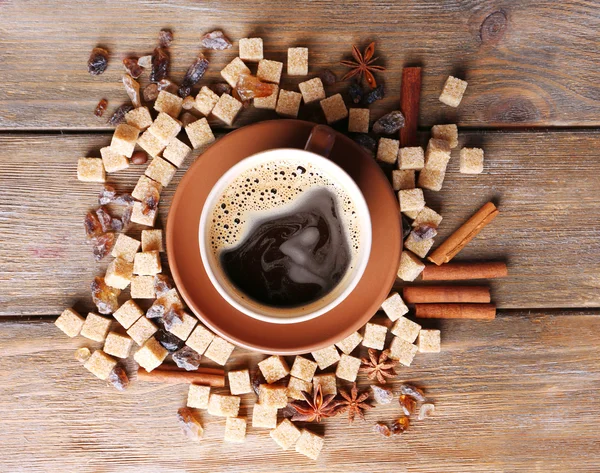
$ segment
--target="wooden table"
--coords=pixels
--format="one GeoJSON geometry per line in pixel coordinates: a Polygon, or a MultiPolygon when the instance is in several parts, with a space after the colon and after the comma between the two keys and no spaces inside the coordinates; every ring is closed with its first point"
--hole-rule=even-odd
{"type": "MultiPolygon", "coordinates": [[[[0,419],[0,471],[121,472],[241,471],[496,472],[599,471],[600,316],[600,3],[596,1],[497,1],[331,2],[135,1],[0,1],[0,419]],[[388,70],[384,75],[387,97],[370,108],[374,118],[397,108],[402,66],[419,63],[424,69],[420,125],[424,141],[432,124],[458,122],[462,145],[482,145],[487,156],[483,175],[459,175],[456,157],[451,161],[443,192],[427,194],[427,202],[444,215],[440,238],[444,238],[485,201],[496,199],[502,215],[462,252],[459,259],[506,259],[510,265],[510,277],[491,284],[500,311],[496,321],[444,321],[438,324],[444,337],[441,355],[418,355],[411,368],[402,369],[399,378],[423,385],[438,407],[434,419],[415,423],[407,434],[386,441],[370,430],[373,423],[399,414],[396,405],[370,411],[367,421],[348,426],[344,419],[330,419],[315,430],[326,435],[326,447],[317,462],[278,448],[265,430],[251,429],[246,444],[233,447],[222,442],[223,420],[202,415],[207,437],[198,446],[181,436],[174,412],[185,403],[186,387],[136,383],[123,395],[92,378],[73,358],[73,349],[87,344],[83,338],[67,339],[51,323],[66,306],[90,311],[89,280],[103,273],[107,262],[95,265],[82,228],[83,215],[95,205],[98,186],[76,181],[76,158],[95,154],[110,141],[111,128],[92,115],[99,98],[109,99],[109,113],[124,100],[119,61],[129,53],[149,54],[162,27],[174,29],[172,78],[178,82],[198,50],[201,33],[222,27],[232,39],[256,35],[264,38],[266,57],[284,61],[288,46],[309,46],[311,74],[329,66],[340,76],[345,69],[336,63],[349,54],[352,43],[364,47],[371,39],[388,70]],[[447,75],[458,74],[470,82],[466,95],[457,111],[441,105],[437,98],[447,75]],[[103,76],[91,77],[85,69],[89,51],[99,43],[112,51],[110,67],[103,76]]],[[[219,81],[218,71],[235,56],[235,51],[210,54],[211,66],[204,84],[219,81]]],[[[131,189],[141,171],[135,166],[110,178],[118,187],[131,189]]],[[[254,366],[261,356],[238,349],[228,367],[254,366]]],[[[275,116],[250,109],[243,112],[236,127],[275,116]]],[[[165,192],[160,212],[163,226],[170,201],[184,168],[165,192]]],[[[253,396],[243,398],[242,415],[248,415],[253,396]]],[[[346,90],[347,83],[338,83],[328,93],[346,90]]]]}

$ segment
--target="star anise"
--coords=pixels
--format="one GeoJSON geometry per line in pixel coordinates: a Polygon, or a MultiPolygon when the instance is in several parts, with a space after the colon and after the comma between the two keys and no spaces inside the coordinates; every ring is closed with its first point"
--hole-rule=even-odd
{"type": "Polygon", "coordinates": [[[362,363],[360,371],[367,373],[368,378],[372,380],[377,379],[379,383],[384,384],[386,383],[386,378],[391,378],[397,375],[397,374],[394,368],[399,362],[394,360],[389,359],[389,350],[384,350],[378,357],[375,349],[370,348],[368,351],[369,355],[369,359],[365,358],[362,358],[362,363]]]}
{"type": "Polygon", "coordinates": [[[358,75],[359,80],[364,76],[368,84],[372,88],[376,88],[377,86],[376,80],[373,74],[373,71],[385,71],[384,67],[371,64],[378,59],[377,57],[373,58],[375,50],[375,43],[373,42],[367,46],[363,54],[361,54],[357,47],[353,45],[352,48],[352,54],[355,61],[343,60],[340,64],[352,68],[349,72],[342,77],[342,81],[358,75]]]}
{"type": "Polygon", "coordinates": [[[338,401],[334,401],[335,394],[330,394],[323,397],[321,386],[317,385],[312,396],[308,392],[301,391],[305,401],[296,401],[289,404],[298,412],[292,417],[292,421],[320,422],[322,419],[335,416],[338,412],[338,401]]]}
{"type": "Polygon", "coordinates": [[[348,422],[353,422],[357,414],[364,421],[364,411],[372,408],[373,406],[365,402],[364,402],[369,396],[368,390],[362,393],[359,393],[355,382],[353,385],[349,393],[343,390],[340,390],[340,394],[343,398],[343,400],[338,401],[338,413],[348,412],[348,422]]]}

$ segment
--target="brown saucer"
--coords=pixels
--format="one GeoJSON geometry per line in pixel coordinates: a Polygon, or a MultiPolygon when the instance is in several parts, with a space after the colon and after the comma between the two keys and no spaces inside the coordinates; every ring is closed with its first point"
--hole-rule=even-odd
{"type": "Polygon", "coordinates": [[[293,355],[314,351],[339,341],[360,328],[372,317],[388,294],[395,280],[401,249],[401,223],[397,199],[379,166],[355,142],[338,133],[330,158],[348,172],[362,190],[371,214],[373,237],[371,256],[364,275],[351,295],[331,311],[312,320],[294,324],[273,324],[254,319],[236,310],[225,301],[212,285],[205,271],[200,257],[198,229],[203,204],[212,187],[224,172],[244,158],[258,152],[276,148],[303,148],[314,124],[297,120],[276,120],[258,123],[232,132],[211,146],[189,169],[183,178],[174,196],[167,222],[167,254],[172,274],[178,289],[191,310],[212,330],[234,344],[264,353],[293,355]]]}

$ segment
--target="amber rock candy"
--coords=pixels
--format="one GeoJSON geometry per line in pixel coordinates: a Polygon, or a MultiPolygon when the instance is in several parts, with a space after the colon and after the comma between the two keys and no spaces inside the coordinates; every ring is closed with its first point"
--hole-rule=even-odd
{"type": "Polygon", "coordinates": [[[183,311],[179,307],[175,305],[171,305],[169,308],[165,307],[165,311],[162,317],[163,324],[166,330],[170,330],[174,327],[183,324],[183,311]]]}
{"type": "Polygon", "coordinates": [[[94,115],[97,117],[102,117],[107,107],[108,103],[109,102],[105,99],[101,99],[98,103],[94,111],[94,115]]]}
{"type": "Polygon", "coordinates": [[[160,92],[160,91],[164,90],[171,93],[176,93],[178,88],[176,84],[168,79],[164,78],[157,82],[158,91],[160,92]]]}
{"type": "Polygon", "coordinates": [[[101,225],[103,233],[111,230],[112,226],[112,222],[113,218],[112,217],[104,206],[100,206],[96,211],[96,215],[101,225]]]}
{"type": "Polygon", "coordinates": [[[185,342],[173,334],[161,328],[154,336],[161,345],[167,350],[172,353],[178,350],[183,347],[185,342]]]}
{"type": "Polygon", "coordinates": [[[231,48],[232,44],[229,39],[225,36],[223,32],[219,30],[215,30],[204,35],[201,39],[201,46],[207,49],[219,50],[223,50],[231,48]]]}
{"type": "Polygon", "coordinates": [[[373,157],[375,156],[375,152],[377,148],[377,141],[369,135],[360,133],[362,134],[356,134],[352,136],[352,139],[362,147],[373,157]]]}
{"type": "Polygon", "coordinates": [[[84,226],[87,238],[93,238],[99,236],[103,233],[103,229],[99,219],[95,212],[91,211],[86,214],[84,221],[84,226]]]}
{"type": "Polygon", "coordinates": [[[195,104],[195,100],[192,96],[189,96],[185,97],[182,104],[182,108],[185,110],[190,110],[194,108],[195,104]]]}
{"type": "Polygon", "coordinates": [[[415,412],[416,408],[416,401],[411,397],[402,393],[399,397],[399,403],[403,412],[406,416],[410,416],[415,412]]]}
{"type": "Polygon", "coordinates": [[[175,352],[172,356],[173,360],[179,368],[183,368],[187,371],[193,371],[198,369],[200,365],[201,357],[196,351],[189,347],[186,346],[175,352]]]}
{"type": "Polygon", "coordinates": [[[173,32],[167,29],[161,29],[159,33],[159,43],[161,47],[165,48],[169,47],[171,43],[173,40],[173,32]]]}
{"type": "Polygon", "coordinates": [[[225,94],[230,94],[232,90],[231,86],[227,83],[225,82],[214,84],[208,87],[216,94],[220,96],[220,95],[225,94]]]}
{"type": "Polygon", "coordinates": [[[135,79],[139,78],[143,72],[143,68],[139,64],[137,58],[133,57],[130,57],[123,59],[123,63],[125,70],[129,75],[135,79]]]}
{"type": "Polygon", "coordinates": [[[392,111],[377,120],[373,125],[372,129],[374,133],[379,134],[394,134],[398,132],[404,125],[405,121],[403,114],[399,111],[392,111]]]}
{"type": "Polygon", "coordinates": [[[126,92],[131,100],[134,107],[136,108],[141,107],[140,85],[133,77],[128,74],[125,74],[122,79],[126,92]]]}
{"type": "Polygon", "coordinates": [[[262,82],[256,77],[246,74],[242,74],[239,78],[235,89],[243,102],[258,97],[268,97],[273,93],[274,85],[268,83],[262,82]]]}
{"type": "Polygon", "coordinates": [[[201,52],[196,59],[188,69],[178,90],[178,93],[180,97],[184,98],[190,95],[192,87],[199,82],[199,81],[203,76],[208,68],[209,62],[201,52]]]}
{"type": "Polygon", "coordinates": [[[406,416],[405,416],[398,418],[392,425],[390,431],[391,429],[392,434],[395,435],[401,434],[407,430],[410,424],[410,419],[406,416]]]}
{"type": "Polygon", "coordinates": [[[390,428],[386,425],[382,423],[378,423],[374,425],[373,429],[380,434],[385,437],[390,437],[391,433],[390,428]]]}
{"type": "Polygon", "coordinates": [[[178,420],[182,428],[185,435],[192,440],[196,441],[200,440],[203,434],[203,427],[190,408],[185,407],[179,409],[177,415],[178,420]]]}
{"type": "Polygon", "coordinates": [[[375,102],[375,101],[383,99],[385,95],[385,93],[383,85],[379,85],[379,86],[371,91],[364,97],[363,102],[364,104],[369,105],[375,102]]]}
{"type": "Polygon", "coordinates": [[[359,104],[363,99],[363,90],[361,86],[356,82],[352,82],[349,87],[348,92],[348,96],[349,94],[350,98],[354,104],[359,104]]]}
{"type": "Polygon", "coordinates": [[[115,236],[113,232],[109,232],[100,235],[96,237],[92,238],[93,252],[94,258],[97,262],[101,260],[109,254],[114,246],[115,240],[115,236]]]}
{"type": "Polygon", "coordinates": [[[110,373],[107,379],[107,382],[115,387],[118,391],[125,391],[129,384],[129,380],[126,372],[124,368],[119,364],[117,364],[110,373]]]}
{"type": "Polygon", "coordinates": [[[413,398],[419,402],[425,402],[426,400],[425,396],[422,390],[412,385],[408,384],[402,384],[400,387],[400,393],[403,395],[409,396],[413,398]]]}
{"type": "Polygon", "coordinates": [[[115,111],[108,121],[109,124],[115,126],[125,121],[125,115],[134,108],[128,104],[123,104],[115,110],[115,111]]]}
{"type": "Polygon", "coordinates": [[[152,67],[150,75],[150,81],[156,83],[167,77],[168,69],[170,60],[168,52],[164,49],[160,47],[155,48],[152,58],[152,67]]]}
{"type": "Polygon", "coordinates": [[[171,278],[164,274],[156,274],[154,282],[154,286],[155,292],[158,297],[162,296],[175,287],[173,282],[171,278]]]}
{"type": "Polygon", "coordinates": [[[417,227],[413,229],[413,236],[416,241],[420,241],[433,238],[437,235],[437,228],[431,225],[424,224],[417,227]]]}
{"type": "Polygon", "coordinates": [[[424,420],[424,419],[432,416],[435,412],[435,405],[431,403],[425,403],[421,405],[418,416],[418,420],[424,420]]]}
{"type": "Polygon", "coordinates": [[[81,363],[84,363],[90,358],[91,354],[90,350],[86,347],[82,347],[82,348],[77,349],[74,354],[75,359],[81,363]]]}
{"type": "Polygon", "coordinates": [[[391,403],[394,397],[392,390],[388,388],[384,388],[376,385],[371,385],[371,388],[375,402],[379,404],[387,404],[391,403]]]}
{"type": "Polygon", "coordinates": [[[144,101],[149,102],[155,101],[159,94],[158,85],[154,83],[151,83],[144,88],[143,93],[144,101]]]}
{"type": "Polygon", "coordinates": [[[99,75],[103,73],[106,69],[108,64],[108,51],[103,48],[97,47],[92,50],[88,62],[88,72],[92,75],[99,75]]]}
{"type": "Polygon", "coordinates": [[[141,67],[145,69],[150,69],[152,66],[152,55],[146,55],[137,59],[137,64],[141,67]]]}
{"type": "Polygon", "coordinates": [[[100,277],[95,277],[91,284],[92,299],[101,314],[111,314],[118,309],[119,305],[118,300],[121,290],[109,286],[104,282],[104,278],[100,277]]]}
{"type": "Polygon", "coordinates": [[[334,72],[329,69],[325,69],[319,72],[319,76],[321,79],[324,85],[330,86],[335,84],[337,80],[337,78],[334,72]]]}

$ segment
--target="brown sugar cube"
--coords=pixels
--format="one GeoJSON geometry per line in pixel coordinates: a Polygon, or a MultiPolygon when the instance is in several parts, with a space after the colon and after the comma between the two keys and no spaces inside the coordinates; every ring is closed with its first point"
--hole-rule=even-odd
{"type": "Polygon", "coordinates": [[[397,140],[386,138],[380,138],[378,144],[376,159],[382,162],[391,164],[395,164],[397,160],[399,151],[399,141],[397,140]]]}
{"type": "Polygon", "coordinates": [[[409,234],[409,235],[404,242],[404,247],[412,252],[421,258],[425,258],[427,254],[433,246],[434,242],[433,238],[423,239],[419,239],[415,237],[414,231],[409,234]]]}
{"type": "Polygon", "coordinates": [[[96,350],[84,364],[85,368],[97,377],[102,380],[106,380],[112,371],[115,366],[117,365],[117,361],[103,352],[102,350],[96,350]]]}
{"type": "Polygon", "coordinates": [[[64,310],[55,322],[55,325],[69,337],[75,337],[80,333],[85,321],[85,319],[74,310],[71,308],[69,308],[64,310]]]}
{"type": "Polygon", "coordinates": [[[315,374],[317,367],[317,363],[301,356],[296,356],[291,370],[290,375],[297,378],[310,382],[315,374]]]}
{"type": "Polygon", "coordinates": [[[400,209],[402,212],[407,211],[419,211],[424,208],[425,202],[423,192],[419,187],[414,189],[410,189],[400,190],[398,194],[400,205],[400,209]]]}
{"type": "Polygon", "coordinates": [[[258,62],[263,59],[263,42],[262,38],[241,38],[239,41],[239,56],[241,60],[252,62],[258,62]]]}
{"type": "Polygon", "coordinates": [[[283,408],[287,406],[287,386],[278,386],[266,384],[261,384],[259,388],[259,403],[265,406],[277,408],[283,408]]]}
{"type": "Polygon", "coordinates": [[[270,384],[275,382],[283,378],[289,374],[289,368],[286,362],[283,357],[274,355],[265,359],[258,363],[258,366],[266,381],[270,384]]]}
{"type": "Polygon", "coordinates": [[[174,165],[179,168],[187,157],[192,152],[191,148],[177,138],[172,138],[164,150],[163,154],[163,158],[167,160],[174,165]]]}
{"type": "Polygon", "coordinates": [[[418,185],[422,188],[434,191],[439,191],[442,189],[443,183],[445,176],[446,170],[440,170],[430,169],[424,168],[419,174],[418,185]]]}
{"type": "Polygon", "coordinates": [[[150,131],[146,130],[139,138],[137,144],[152,157],[158,157],[162,153],[165,148],[165,144],[162,143],[157,137],[153,135],[150,131]]]}
{"type": "Polygon", "coordinates": [[[319,77],[315,77],[315,78],[299,83],[298,86],[302,95],[303,99],[306,104],[325,99],[326,96],[323,84],[319,77]]]}
{"type": "Polygon", "coordinates": [[[136,142],[139,136],[140,130],[132,126],[125,124],[119,124],[115,130],[112,138],[110,147],[114,152],[125,156],[129,158],[132,156],[136,142]]]}
{"type": "Polygon", "coordinates": [[[104,352],[110,355],[114,356],[118,358],[127,358],[133,345],[133,340],[128,336],[124,335],[114,332],[110,332],[107,336],[103,348],[104,352]]]}
{"type": "Polygon", "coordinates": [[[232,371],[228,372],[228,378],[230,391],[232,395],[237,395],[251,393],[253,390],[250,379],[249,369],[244,369],[242,370],[232,371]]]}
{"type": "Polygon", "coordinates": [[[264,406],[259,403],[255,403],[253,407],[252,420],[252,426],[261,428],[268,428],[272,429],[276,427],[277,423],[277,409],[269,406],[264,406]]]}
{"type": "Polygon", "coordinates": [[[468,84],[467,82],[459,79],[452,76],[449,76],[446,81],[439,99],[443,103],[454,108],[458,107],[461,101],[468,84]]]}
{"type": "Polygon", "coordinates": [[[232,88],[236,87],[239,77],[243,74],[251,74],[251,71],[239,57],[235,57],[220,73],[225,80],[232,88]]]}
{"type": "Polygon", "coordinates": [[[236,396],[216,394],[212,393],[209,398],[208,407],[208,413],[215,416],[226,417],[237,417],[240,405],[240,397],[236,396]]]}
{"type": "Polygon", "coordinates": [[[423,225],[431,225],[435,227],[439,226],[442,220],[442,216],[430,208],[426,206],[417,214],[411,226],[416,227],[423,225]]]}
{"type": "Polygon", "coordinates": [[[164,251],[163,242],[163,235],[162,230],[158,229],[153,229],[151,230],[142,230],[141,240],[142,252],[157,251],[162,252],[164,251]]]}
{"type": "Polygon", "coordinates": [[[418,351],[424,353],[439,353],[441,350],[441,343],[440,330],[420,330],[418,337],[417,343],[418,351]]]}
{"type": "Polygon", "coordinates": [[[78,180],[85,182],[106,182],[106,175],[102,159],[100,158],[78,158],[77,173],[78,180]]]}
{"type": "Polygon", "coordinates": [[[409,343],[414,343],[417,338],[421,329],[420,325],[402,316],[396,320],[390,331],[397,337],[401,338],[409,343]]]}
{"type": "Polygon", "coordinates": [[[146,317],[140,317],[127,331],[127,333],[137,344],[141,346],[155,334],[158,330],[157,326],[146,317]]]}
{"type": "Polygon", "coordinates": [[[228,125],[231,126],[242,108],[243,104],[239,101],[228,94],[223,94],[219,99],[212,112],[213,116],[219,119],[228,125]]]}
{"type": "Polygon", "coordinates": [[[125,289],[130,284],[133,270],[133,264],[121,258],[116,258],[111,261],[106,270],[105,279],[106,284],[117,289],[125,289]]]}
{"type": "Polygon", "coordinates": [[[154,108],[156,111],[165,113],[169,115],[174,118],[178,117],[181,111],[183,103],[183,99],[178,96],[171,93],[165,90],[161,90],[154,104],[154,108]]]}
{"type": "Polygon", "coordinates": [[[188,392],[187,403],[187,407],[201,409],[207,409],[209,401],[211,386],[205,386],[193,384],[190,384],[188,392]]]}
{"type": "Polygon", "coordinates": [[[324,443],[324,438],[305,429],[303,429],[299,438],[296,443],[295,448],[296,452],[304,455],[313,460],[317,459],[323,447],[324,443]]]}
{"type": "Polygon", "coordinates": [[[226,421],[224,439],[225,442],[236,443],[242,443],[245,441],[247,424],[246,419],[242,418],[234,417],[227,417],[226,421]]]}
{"type": "Polygon", "coordinates": [[[219,99],[219,97],[216,93],[206,86],[203,86],[200,91],[196,97],[195,104],[195,108],[203,114],[203,115],[208,116],[212,111],[219,99]]]}
{"type": "Polygon", "coordinates": [[[113,257],[122,259],[129,262],[133,262],[134,257],[138,250],[141,242],[122,233],[118,235],[118,236],[115,244],[111,253],[113,257]]]}
{"type": "Polygon", "coordinates": [[[153,121],[150,113],[148,107],[139,107],[130,111],[125,115],[125,119],[127,124],[136,128],[141,131],[143,131],[150,127],[153,121]]]}
{"type": "Polygon", "coordinates": [[[186,345],[193,349],[200,354],[204,354],[206,350],[211,343],[215,337],[215,335],[201,325],[197,325],[190,336],[186,341],[186,345]]]}
{"type": "Polygon", "coordinates": [[[423,270],[425,266],[416,256],[409,251],[403,251],[400,260],[400,264],[397,275],[399,278],[405,281],[413,281],[420,275],[423,270]]]}
{"type": "Polygon", "coordinates": [[[288,419],[284,419],[275,429],[270,432],[270,435],[273,439],[283,450],[287,450],[295,445],[301,434],[300,430],[288,419]]]}
{"type": "Polygon", "coordinates": [[[254,107],[258,109],[262,109],[275,110],[277,105],[278,98],[279,92],[279,86],[274,85],[274,89],[272,94],[266,97],[257,97],[253,99],[253,103],[254,107]]]}
{"type": "Polygon", "coordinates": [[[261,80],[261,81],[279,84],[283,67],[283,63],[281,62],[263,59],[258,62],[257,78],[261,80]]]}
{"type": "Polygon", "coordinates": [[[178,169],[167,161],[159,157],[155,157],[148,166],[145,171],[145,175],[154,180],[160,183],[161,185],[166,186],[168,185],[178,169]]]}
{"type": "Polygon", "coordinates": [[[157,187],[160,194],[162,190],[162,185],[156,182],[144,175],[141,175],[132,193],[132,197],[136,199],[141,201],[145,200],[147,194],[150,187],[157,187]]]}
{"type": "Polygon", "coordinates": [[[181,130],[181,122],[180,122],[164,112],[161,112],[150,127],[149,127],[147,131],[156,137],[162,145],[166,146],[172,138],[176,137],[181,130]]]}
{"type": "Polygon", "coordinates": [[[398,168],[401,170],[421,170],[424,166],[425,155],[422,147],[405,147],[399,149],[398,162],[398,168]]]}
{"type": "MultiPolygon", "coordinates": [[[[196,149],[209,144],[215,141],[215,138],[206,118],[203,118],[192,123],[188,124],[185,128],[186,133],[194,149],[196,149]]],[[[217,113],[226,112],[226,110],[217,110],[217,108],[221,102],[220,98],[214,111],[217,113]]],[[[232,98],[232,100],[236,100],[232,98]]],[[[232,118],[231,122],[233,122],[232,118]]]]}
{"type": "Polygon", "coordinates": [[[340,357],[338,352],[334,345],[329,346],[311,353],[318,365],[319,369],[323,370],[339,361],[340,357]]]}
{"type": "Polygon", "coordinates": [[[354,332],[343,340],[335,344],[342,352],[349,355],[362,341],[363,337],[358,332],[354,332]]]}
{"type": "Polygon", "coordinates": [[[369,133],[369,127],[370,113],[368,108],[350,108],[349,113],[348,132],[365,133],[369,133]]]}
{"type": "Polygon", "coordinates": [[[145,314],[140,308],[134,301],[130,299],[124,303],[121,307],[115,311],[113,315],[117,322],[126,329],[128,329],[139,319],[145,314]]]}
{"type": "Polygon", "coordinates": [[[218,364],[224,366],[229,358],[235,347],[234,345],[219,337],[215,336],[210,344],[206,350],[204,354],[205,356],[218,364]]]}
{"type": "Polygon", "coordinates": [[[401,297],[397,292],[394,292],[382,303],[381,307],[390,320],[395,321],[399,319],[404,315],[409,312],[408,308],[401,297]]]}
{"type": "Polygon", "coordinates": [[[279,95],[276,107],[276,113],[280,115],[285,117],[296,118],[298,114],[299,109],[302,98],[302,94],[295,92],[282,89],[279,91],[279,95]]]}
{"type": "Polygon", "coordinates": [[[311,393],[313,388],[312,382],[305,381],[291,376],[288,383],[287,388],[287,396],[293,399],[300,400],[305,400],[304,396],[302,395],[302,391],[309,393],[311,393]]]}
{"type": "Polygon", "coordinates": [[[100,148],[100,152],[105,171],[109,173],[115,172],[129,168],[129,162],[128,158],[120,154],[115,152],[109,147],[100,148]]]}
{"type": "Polygon", "coordinates": [[[130,289],[131,297],[135,299],[154,299],[156,296],[154,285],[154,276],[143,276],[133,275],[130,289]]]}
{"type": "Polygon", "coordinates": [[[294,48],[288,48],[288,54],[287,71],[288,75],[293,76],[304,76],[308,74],[308,48],[300,47],[294,48]]]}
{"type": "Polygon", "coordinates": [[[180,324],[173,325],[168,331],[182,340],[187,340],[193,330],[198,322],[197,318],[193,316],[183,312],[183,322],[180,324]]]}
{"type": "Polygon", "coordinates": [[[460,151],[460,173],[467,174],[479,174],[483,171],[484,155],[484,151],[479,148],[462,148],[460,151]]]}
{"type": "Polygon", "coordinates": [[[348,115],[348,110],[341,95],[339,93],[320,101],[320,105],[324,113],[327,123],[331,124],[347,117],[348,115]]]}
{"type": "Polygon", "coordinates": [[[111,325],[111,319],[99,315],[92,312],[90,312],[86,318],[80,332],[80,335],[94,341],[101,342],[105,340],[111,325]]]}
{"type": "Polygon", "coordinates": [[[324,395],[332,394],[337,395],[337,379],[334,373],[328,373],[324,374],[316,374],[313,378],[313,389],[320,385],[323,396],[324,395]]]}
{"type": "Polygon", "coordinates": [[[155,338],[151,338],[144,343],[144,344],[134,355],[134,360],[143,368],[148,372],[150,372],[162,364],[169,353],[155,338]]]}
{"type": "Polygon", "coordinates": [[[339,363],[338,363],[335,375],[339,378],[352,382],[356,381],[357,376],[361,365],[361,359],[344,354],[342,354],[339,363]]]}
{"type": "Polygon", "coordinates": [[[458,132],[457,125],[453,124],[446,125],[434,125],[431,132],[433,138],[442,140],[447,141],[451,149],[457,148],[458,144],[458,132]]]}
{"type": "Polygon", "coordinates": [[[393,190],[398,191],[398,190],[413,189],[415,188],[415,170],[392,170],[392,182],[393,190]]]}
{"type": "Polygon", "coordinates": [[[146,252],[136,253],[134,260],[133,273],[140,275],[154,275],[162,272],[162,268],[159,253],[158,251],[150,251],[146,252]]]}
{"type": "Polygon", "coordinates": [[[362,343],[362,345],[369,348],[373,348],[379,350],[383,350],[387,333],[388,330],[386,326],[371,323],[367,323],[365,326],[364,337],[362,343]]]}
{"type": "Polygon", "coordinates": [[[399,361],[402,365],[406,366],[410,366],[418,349],[417,346],[402,339],[398,337],[393,337],[393,340],[390,346],[390,353],[389,357],[390,359],[399,361]]]}
{"type": "Polygon", "coordinates": [[[425,155],[425,168],[436,170],[445,170],[450,159],[451,155],[450,154],[451,150],[447,141],[433,138],[429,140],[425,155]]]}

